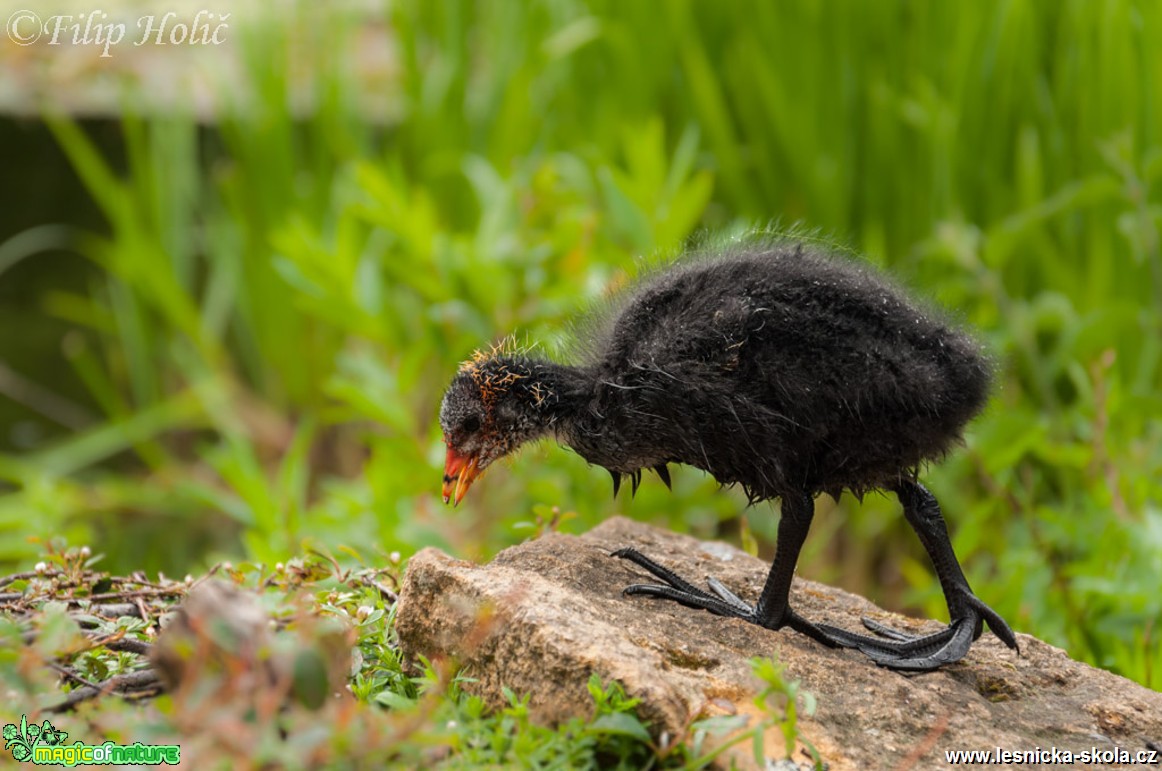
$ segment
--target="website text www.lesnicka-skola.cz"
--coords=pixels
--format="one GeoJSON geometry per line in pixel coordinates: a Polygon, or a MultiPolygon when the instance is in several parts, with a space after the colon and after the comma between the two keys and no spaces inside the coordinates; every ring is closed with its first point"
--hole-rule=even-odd
{"type": "Polygon", "coordinates": [[[1009,750],[998,747],[988,750],[945,750],[945,759],[951,765],[1138,765],[1148,766],[1162,764],[1162,753],[1154,749],[1147,749],[1132,751],[1116,747],[1103,749],[1095,747],[1080,751],[1066,750],[1055,748],[1036,748],[1029,750],[1009,750]]]}

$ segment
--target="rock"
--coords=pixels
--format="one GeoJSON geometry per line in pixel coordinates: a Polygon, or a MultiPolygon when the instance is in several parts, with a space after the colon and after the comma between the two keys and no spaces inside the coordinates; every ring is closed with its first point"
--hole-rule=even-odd
{"type": "MultiPolygon", "coordinates": [[[[530,696],[530,708],[537,719],[554,723],[588,711],[592,704],[586,686],[591,674],[622,683],[628,695],[642,699],[637,712],[661,741],[684,736],[693,719],[729,713],[758,714],[752,700],[760,688],[749,659],[774,655],[818,702],[814,716],[799,718],[800,733],[816,747],[831,770],[945,766],[945,750],[1147,750],[1162,743],[1162,695],[1113,674],[1073,661],[1062,651],[1027,635],[1019,635],[1020,657],[986,631],[963,661],[932,673],[909,677],[879,668],[857,651],[829,649],[791,630],[772,631],[666,602],[621,595],[625,585],[650,580],[641,570],[609,553],[629,545],[692,579],[712,574],[745,598],[757,598],[769,565],[732,547],[663,531],[618,517],[581,536],[554,534],[505,550],[485,566],[457,560],[429,547],[413,557],[408,566],[396,619],[404,654],[456,658],[477,681],[472,687],[494,707],[505,705],[502,687],[530,696]]],[[[861,631],[862,614],[897,627],[926,633],[941,628],[935,621],[919,622],[886,612],[856,595],[798,578],[791,593],[794,607],[810,619],[861,631]]],[[[745,742],[730,760],[753,769],[754,761],[745,742]]],[[[783,755],[781,738],[772,736],[765,746],[773,761],[783,755]]],[[[806,759],[796,751],[794,760],[803,768],[806,759]]]]}

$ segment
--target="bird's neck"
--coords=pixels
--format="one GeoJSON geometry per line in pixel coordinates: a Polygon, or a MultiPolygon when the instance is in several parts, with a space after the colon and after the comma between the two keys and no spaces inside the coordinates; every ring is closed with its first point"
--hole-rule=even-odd
{"type": "Polygon", "coordinates": [[[530,395],[546,423],[546,427],[555,429],[564,424],[571,423],[589,401],[593,392],[593,378],[584,368],[537,360],[532,362],[531,375],[528,384],[530,395]]]}
{"type": "Polygon", "coordinates": [[[483,387],[508,394],[526,406],[523,411],[537,433],[548,432],[560,433],[590,401],[593,391],[594,378],[586,369],[523,356],[500,356],[484,364],[483,387]]]}

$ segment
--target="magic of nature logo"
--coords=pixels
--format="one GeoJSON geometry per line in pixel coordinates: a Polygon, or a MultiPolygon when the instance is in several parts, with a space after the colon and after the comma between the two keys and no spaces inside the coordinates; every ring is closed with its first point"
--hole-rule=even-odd
{"type": "Polygon", "coordinates": [[[47,720],[40,725],[28,723],[26,715],[22,715],[20,724],[4,724],[2,731],[5,750],[9,751],[15,760],[42,765],[62,765],[70,767],[78,765],[157,765],[162,764],[177,765],[180,761],[180,747],[176,745],[146,745],[136,742],[130,745],[120,745],[110,741],[95,746],[77,741],[70,745],[64,743],[68,736],[67,732],[58,729],[47,720]]]}

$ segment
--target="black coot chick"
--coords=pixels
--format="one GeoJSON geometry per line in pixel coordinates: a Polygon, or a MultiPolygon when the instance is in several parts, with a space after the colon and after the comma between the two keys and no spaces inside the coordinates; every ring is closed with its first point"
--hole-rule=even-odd
{"type": "Polygon", "coordinates": [[[973,594],[954,553],[938,502],[916,479],[923,462],[944,456],[987,399],[991,370],[977,343],[930,312],[917,307],[890,283],[867,268],[794,241],[741,245],[686,259],[646,276],[617,301],[605,324],[591,333],[588,360],[568,366],[516,353],[480,353],[462,365],[444,396],[440,418],[447,449],[443,496],[458,503],[474,480],[494,461],[529,441],[550,435],[613,475],[615,495],[622,477],[630,477],[635,492],[644,469],[653,469],[668,486],[667,463],[684,463],[705,470],[723,485],[740,484],[752,502],[780,498],[781,510],[775,558],[759,599],[751,606],[714,578],[705,592],[630,547],[614,553],[648,571],[662,583],[629,585],[625,593],[663,598],[774,629],[788,626],[826,645],[858,648],[879,664],[899,670],[927,671],[963,658],[985,623],[1010,649],[1018,646],[1007,623],[973,594]],[[875,489],[893,490],[932,561],[946,597],[951,623],[942,631],[917,638],[864,618],[874,637],[811,622],[794,611],[788,601],[794,569],[813,516],[813,498],[822,491],[837,497],[845,488],[859,495],[875,489]]]}

